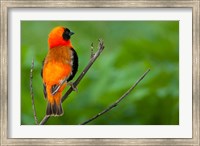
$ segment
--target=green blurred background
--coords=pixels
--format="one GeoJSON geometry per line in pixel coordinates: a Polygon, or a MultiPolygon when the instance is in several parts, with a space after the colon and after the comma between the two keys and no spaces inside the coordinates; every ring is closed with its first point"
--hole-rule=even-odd
{"type": "Polygon", "coordinates": [[[85,121],[101,111],[115,101],[135,83],[138,78],[149,68],[152,69],[148,74],[139,84],[117,107],[90,123],[92,125],[179,125],[179,21],[21,21],[21,125],[31,125],[35,124],[33,114],[30,94],[29,77],[32,58],[35,62],[33,77],[33,89],[37,116],[40,122],[45,114],[47,102],[44,98],[42,80],[40,73],[42,62],[47,53],[48,49],[47,39],[50,31],[57,26],[64,26],[75,32],[71,39],[73,45],[79,57],[79,69],[73,81],[75,80],[87,64],[90,58],[90,49],[91,43],[94,43],[95,50],[97,50],[99,37],[103,39],[105,44],[105,49],[101,55],[93,65],[78,86],[78,93],[73,92],[67,100],[63,103],[64,115],[61,117],[51,117],[46,124],[65,125],[76,125],[85,121]]]}

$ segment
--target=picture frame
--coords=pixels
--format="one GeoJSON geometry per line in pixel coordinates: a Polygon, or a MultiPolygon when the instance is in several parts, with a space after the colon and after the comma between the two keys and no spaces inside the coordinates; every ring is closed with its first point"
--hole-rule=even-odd
{"type": "Polygon", "coordinates": [[[200,43],[199,35],[200,35],[199,31],[200,19],[199,21],[200,13],[200,4],[199,0],[195,1],[161,1],[163,0],[155,1],[134,1],[130,0],[126,1],[86,1],[54,1],[56,2],[48,1],[1,1],[1,99],[0,97],[1,103],[1,128],[0,126],[1,132],[0,136],[1,138],[1,145],[199,145],[199,107],[199,54],[199,41],[200,43]],[[54,8],[62,8],[66,7],[71,8],[83,7],[96,8],[102,7],[111,8],[171,8],[192,8],[193,26],[193,30],[192,34],[193,40],[192,44],[193,48],[192,52],[193,56],[192,61],[193,66],[192,73],[193,77],[193,81],[192,85],[193,89],[192,93],[193,95],[192,105],[193,117],[193,130],[193,138],[179,139],[160,139],[162,138],[154,139],[147,139],[143,138],[137,139],[125,138],[121,139],[97,138],[89,139],[91,138],[79,139],[37,139],[33,138],[29,139],[16,139],[8,138],[8,105],[7,107],[9,90],[8,83],[9,79],[8,78],[8,45],[8,12],[9,8],[17,8],[19,7],[24,7],[28,8],[35,7],[45,8],[49,7],[54,8]]]}

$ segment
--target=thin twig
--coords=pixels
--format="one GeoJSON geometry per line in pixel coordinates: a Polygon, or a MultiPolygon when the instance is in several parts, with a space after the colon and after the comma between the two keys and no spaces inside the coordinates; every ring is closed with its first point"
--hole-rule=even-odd
{"type": "Polygon", "coordinates": [[[38,120],[36,114],[35,106],[34,101],[34,96],[32,83],[33,77],[33,71],[34,65],[34,61],[32,58],[32,63],[30,73],[30,90],[32,102],[32,107],[34,115],[35,122],[38,126],[38,120]]]}
{"type": "Polygon", "coordinates": [[[44,125],[50,117],[50,116],[45,115],[45,116],[41,122],[40,121],[40,125],[44,125]]]}
{"type": "Polygon", "coordinates": [[[94,55],[94,47],[92,42],[91,47],[91,59],[94,55]]]}
{"type": "Polygon", "coordinates": [[[115,107],[129,94],[138,84],[147,74],[150,70],[149,68],[136,82],[133,86],[132,84],[132,87],[128,90],[126,90],[128,91],[124,93],[121,97],[108,107],[101,112],[94,116],[88,120],[84,122],[81,124],[79,125],[83,125],[87,124],[92,121],[96,119],[100,116],[106,113],[115,107]]]}
{"type": "MultiPolygon", "coordinates": [[[[91,59],[90,57],[90,60],[88,64],[82,72],[77,79],[73,84],[73,87],[70,87],[68,90],[63,96],[61,100],[63,103],[67,98],[68,96],[73,90],[74,92],[73,88],[76,88],[79,83],[85,75],[90,68],[94,62],[98,57],[100,55],[104,48],[104,45],[102,40],[99,40],[99,47],[97,51],[92,57],[91,59]]],[[[45,116],[41,122],[40,121],[40,125],[44,125],[48,120],[50,117],[51,116],[45,116]]]]}

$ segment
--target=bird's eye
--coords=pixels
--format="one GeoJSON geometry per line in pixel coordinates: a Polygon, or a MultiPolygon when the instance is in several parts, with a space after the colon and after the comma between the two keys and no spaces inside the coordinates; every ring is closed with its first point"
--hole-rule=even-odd
{"type": "Polygon", "coordinates": [[[66,28],[65,28],[62,36],[64,40],[69,40],[70,38],[70,30],[66,28]]]}

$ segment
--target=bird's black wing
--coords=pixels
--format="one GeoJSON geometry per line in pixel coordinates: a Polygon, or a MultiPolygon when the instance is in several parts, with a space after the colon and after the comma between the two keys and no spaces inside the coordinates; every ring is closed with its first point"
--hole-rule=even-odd
{"type": "Polygon", "coordinates": [[[78,67],[78,57],[76,51],[72,48],[71,47],[72,53],[72,72],[68,78],[67,81],[68,82],[73,79],[76,73],[77,73],[78,67]]]}

